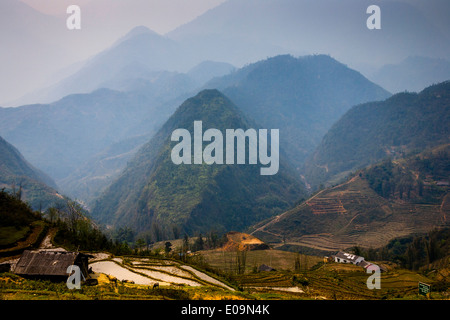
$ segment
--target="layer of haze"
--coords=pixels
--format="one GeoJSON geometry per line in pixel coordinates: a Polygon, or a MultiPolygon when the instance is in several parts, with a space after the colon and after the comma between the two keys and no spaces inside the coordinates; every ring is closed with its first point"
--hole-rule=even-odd
{"type": "Polygon", "coordinates": [[[2,50],[0,50],[0,106],[14,106],[14,101],[24,95],[57,82],[69,75],[79,68],[81,62],[106,49],[136,26],[143,25],[160,34],[164,34],[193,19],[223,2],[224,0],[67,0],[0,0],[0,41],[2,50]],[[66,28],[67,7],[73,4],[80,5],[82,17],[82,30],[70,31],[66,28]]]}
{"type": "Polygon", "coordinates": [[[143,25],[160,34],[164,34],[174,29],[179,26],[192,20],[206,11],[216,6],[226,0],[121,0],[20,0],[37,10],[45,14],[62,17],[66,17],[66,10],[68,6],[74,4],[78,5],[87,16],[97,19],[96,23],[107,25],[114,28],[110,31],[119,30],[122,34],[127,32],[137,25],[143,25]]]}
{"type": "MultiPolygon", "coordinates": [[[[450,53],[450,0],[342,0],[338,1],[332,0],[0,0],[0,106],[4,107],[39,102],[25,97],[32,97],[42,89],[58,83],[81,68],[88,59],[110,48],[136,26],[144,26],[159,34],[169,38],[188,51],[179,62],[188,61],[187,55],[195,57],[198,61],[211,60],[229,63],[237,67],[276,55],[289,53],[296,56],[310,54],[327,54],[368,76],[387,64],[399,64],[410,56],[449,59],[450,53]],[[78,4],[82,11],[82,30],[70,31],[66,28],[67,5],[78,4]],[[376,2],[382,9],[382,30],[368,30],[366,26],[367,15],[366,8],[376,2]]],[[[135,47],[129,47],[127,52],[135,52],[143,44],[135,40],[135,47]]],[[[129,61],[133,57],[116,52],[121,61],[129,61]]],[[[194,66],[186,62],[185,70],[194,66]]]]}

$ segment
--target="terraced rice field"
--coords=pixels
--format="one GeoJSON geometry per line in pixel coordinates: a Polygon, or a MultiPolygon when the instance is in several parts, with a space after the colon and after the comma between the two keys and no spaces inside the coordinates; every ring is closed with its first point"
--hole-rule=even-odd
{"type": "Polygon", "coordinates": [[[339,214],[345,214],[346,212],[345,208],[344,208],[340,199],[336,198],[317,198],[307,202],[307,205],[311,207],[313,214],[317,215],[334,213],[339,214]]]}
{"type": "Polygon", "coordinates": [[[99,274],[105,274],[115,278],[120,281],[132,282],[139,285],[151,286],[157,283],[161,286],[182,285],[195,287],[204,286],[211,286],[223,288],[234,291],[230,286],[190,266],[181,264],[172,260],[141,259],[135,258],[131,259],[113,258],[105,258],[103,255],[102,259],[94,259],[89,265],[94,273],[99,274]]]}
{"type": "MultiPolygon", "coordinates": [[[[423,282],[434,286],[434,280],[427,275],[409,270],[392,268],[386,268],[387,272],[381,272],[380,289],[374,290],[369,289],[367,285],[369,275],[364,268],[352,264],[330,263],[324,263],[312,269],[293,272],[280,271],[272,272],[261,272],[238,275],[235,276],[244,288],[252,292],[264,292],[269,293],[278,290],[283,290],[292,294],[300,298],[311,299],[363,300],[366,299],[372,300],[387,299],[425,299],[418,294],[418,283],[423,282]]],[[[448,293],[444,293],[432,291],[433,299],[448,299],[448,293]]]]}
{"type": "Polygon", "coordinates": [[[320,250],[325,251],[336,251],[341,250],[344,248],[348,248],[355,245],[356,243],[352,237],[345,237],[343,238],[329,234],[317,234],[313,235],[307,235],[287,241],[286,244],[297,246],[302,246],[320,250]]]}

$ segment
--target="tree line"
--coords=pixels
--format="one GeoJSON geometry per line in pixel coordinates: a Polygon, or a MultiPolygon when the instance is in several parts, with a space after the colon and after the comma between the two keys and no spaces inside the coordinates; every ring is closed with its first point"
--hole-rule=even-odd
{"type": "Polygon", "coordinates": [[[432,183],[427,183],[427,178],[438,181],[450,182],[450,154],[444,150],[434,153],[429,152],[418,155],[398,164],[394,164],[390,158],[377,165],[371,167],[360,172],[359,175],[367,180],[370,186],[376,193],[385,198],[395,198],[404,200],[432,203],[440,202],[442,196],[446,191],[446,187],[440,187],[432,183]]]}
{"type": "Polygon", "coordinates": [[[413,270],[417,270],[449,255],[450,253],[450,228],[442,228],[433,230],[423,235],[419,235],[391,240],[386,246],[377,249],[369,248],[367,249],[356,246],[352,250],[354,254],[362,256],[368,261],[390,261],[396,263],[401,267],[413,270]]]}

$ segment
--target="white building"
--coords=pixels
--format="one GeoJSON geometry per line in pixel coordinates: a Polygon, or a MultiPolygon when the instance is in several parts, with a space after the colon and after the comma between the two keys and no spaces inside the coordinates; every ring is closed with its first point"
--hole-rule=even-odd
{"type": "Polygon", "coordinates": [[[387,271],[386,269],[382,268],[375,264],[365,261],[364,257],[358,256],[356,255],[343,252],[339,252],[335,255],[331,256],[334,261],[338,263],[351,263],[359,266],[362,267],[367,270],[374,270],[378,269],[382,271],[383,272],[387,271]]]}
{"type": "Polygon", "coordinates": [[[335,262],[342,263],[351,263],[357,265],[364,261],[364,257],[361,257],[353,254],[342,252],[338,252],[337,254],[333,256],[335,262]]]}

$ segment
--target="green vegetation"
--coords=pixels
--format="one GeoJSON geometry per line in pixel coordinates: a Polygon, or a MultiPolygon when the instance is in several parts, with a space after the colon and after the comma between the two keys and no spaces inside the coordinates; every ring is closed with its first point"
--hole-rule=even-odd
{"type": "Polygon", "coordinates": [[[1,237],[0,240],[0,248],[2,247],[6,247],[17,242],[18,241],[24,238],[29,234],[30,228],[26,226],[24,227],[18,227],[13,226],[9,227],[1,227],[0,230],[1,237]]]}
{"type": "MultiPolygon", "coordinates": [[[[398,267],[388,267],[388,271],[381,273],[381,290],[368,290],[366,283],[369,276],[363,268],[355,265],[324,262],[322,257],[302,255],[297,253],[267,250],[269,251],[247,251],[247,261],[270,264],[278,270],[274,271],[260,271],[256,268],[246,268],[246,272],[239,272],[236,264],[238,260],[235,252],[202,252],[208,262],[227,273],[234,282],[238,283],[242,290],[263,296],[268,299],[279,299],[271,294],[275,292],[293,296],[300,299],[334,299],[338,300],[367,299],[373,300],[396,299],[424,299],[416,293],[418,281],[432,284],[433,289],[431,299],[449,299],[449,288],[445,275],[448,275],[448,264],[437,267],[428,267],[419,272],[409,270],[398,267]]],[[[375,263],[383,264],[390,263],[376,260],[375,263]]],[[[448,235],[441,235],[448,240],[448,235]]],[[[366,254],[366,250],[359,253],[366,254]]]]}
{"type": "Polygon", "coordinates": [[[0,189],[0,258],[13,256],[21,253],[23,250],[37,247],[46,235],[48,228],[48,224],[42,220],[40,212],[33,211],[29,205],[20,200],[20,194],[12,194],[0,189]]]}
{"type": "MultiPolygon", "coordinates": [[[[187,300],[192,299],[196,296],[201,297],[202,295],[206,298],[215,291],[217,295],[221,294],[225,297],[233,298],[233,294],[219,289],[210,288],[200,289],[192,289],[185,287],[169,287],[154,289],[148,286],[144,286],[132,285],[120,282],[117,284],[109,283],[96,286],[82,285],[80,290],[73,291],[69,290],[64,282],[58,283],[41,280],[28,280],[13,274],[8,273],[4,274],[0,274],[0,296],[2,299],[21,300],[187,300]]],[[[238,293],[235,297],[243,296],[238,293]]]]}
{"type": "Polygon", "coordinates": [[[380,248],[374,249],[373,248],[367,249],[355,247],[359,255],[363,256],[368,260],[381,260],[390,261],[396,263],[400,266],[411,270],[415,270],[432,265],[434,262],[447,257],[450,255],[450,228],[439,229],[434,230],[424,235],[415,235],[407,237],[397,238],[392,240],[386,245],[380,248]]]}
{"type": "Polygon", "coordinates": [[[6,248],[14,246],[18,241],[26,238],[31,231],[31,224],[39,219],[37,215],[33,212],[29,206],[21,201],[17,195],[12,195],[2,190],[0,192],[0,215],[2,218],[0,221],[0,248],[6,248]]]}
{"type": "Polygon", "coordinates": [[[0,230],[0,257],[4,257],[13,256],[21,253],[24,249],[36,248],[47,234],[48,230],[51,234],[54,245],[64,247],[70,250],[106,250],[118,254],[125,254],[133,252],[125,243],[110,240],[87,216],[86,212],[79,204],[73,201],[68,201],[63,205],[61,204],[56,207],[52,207],[48,209],[43,213],[35,211],[27,204],[23,202],[17,194],[11,194],[3,190],[0,190],[0,230]]]}
{"type": "Polygon", "coordinates": [[[298,253],[278,250],[230,251],[212,250],[206,250],[199,253],[210,267],[222,270],[223,272],[236,275],[241,274],[257,272],[259,267],[264,264],[276,270],[307,270],[321,261],[323,261],[323,258],[316,256],[299,255],[298,253]]]}
{"type": "Polygon", "coordinates": [[[371,188],[381,196],[385,198],[394,198],[410,202],[417,203],[440,204],[448,191],[450,175],[450,145],[445,145],[420,154],[399,160],[394,163],[389,159],[379,164],[366,169],[360,173],[368,182],[371,188]],[[437,184],[442,182],[442,187],[437,184]]]}
{"type": "Polygon", "coordinates": [[[73,202],[68,202],[66,207],[61,211],[51,207],[49,214],[58,216],[56,220],[52,225],[57,230],[53,238],[55,245],[61,246],[70,250],[97,251],[98,250],[109,250],[113,251],[117,250],[110,239],[88,219],[84,216],[83,211],[79,205],[73,202]],[[51,212],[56,210],[58,212],[51,212]]]}

